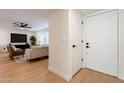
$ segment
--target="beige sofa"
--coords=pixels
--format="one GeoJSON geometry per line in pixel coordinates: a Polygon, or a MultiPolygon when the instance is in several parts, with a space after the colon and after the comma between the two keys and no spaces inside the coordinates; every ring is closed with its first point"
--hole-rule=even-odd
{"type": "Polygon", "coordinates": [[[35,46],[30,49],[26,49],[25,52],[25,56],[27,60],[35,59],[38,58],[46,56],[48,56],[48,47],[44,46],[46,47],[40,46],[35,46]]]}

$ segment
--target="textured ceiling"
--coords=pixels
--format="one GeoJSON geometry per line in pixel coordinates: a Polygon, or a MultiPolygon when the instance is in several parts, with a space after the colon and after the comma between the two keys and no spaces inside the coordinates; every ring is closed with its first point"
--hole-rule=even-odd
{"type": "Polygon", "coordinates": [[[40,30],[46,28],[48,28],[48,10],[42,9],[35,9],[37,10],[33,9],[0,9],[0,28],[12,28],[13,24],[11,23],[15,22],[19,23],[17,22],[23,22],[28,24],[30,24],[28,25],[32,27],[31,31],[35,31],[40,30]]]}

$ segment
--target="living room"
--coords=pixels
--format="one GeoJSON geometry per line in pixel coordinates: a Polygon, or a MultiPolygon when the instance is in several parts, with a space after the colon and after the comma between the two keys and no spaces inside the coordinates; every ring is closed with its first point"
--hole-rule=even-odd
{"type": "MultiPolygon", "coordinates": [[[[26,77],[31,75],[29,75],[31,72],[34,78],[36,73],[32,73],[33,68],[34,69],[36,69],[36,66],[39,68],[45,65],[47,66],[48,62],[48,56],[49,40],[48,21],[48,10],[28,9],[1,9],[0,12],[0,62],[1,66],[0,68],[2,72],[0,74],[0,82],[28,82],[29,79],[25,81],[24,77],[21,77],[22,74],[22,76],[27,72],[25,79],[26,77]],[[14,75],[13,71],[13,70],[18,72],[14,72],[19,74],[14,75]],[[23,70],[20,71],[19,69],[25,69],[25,71],[23,70]],[[8,71],[5,71],[9,69],[12,69],[8,71]],[[23,80],[20,79],[24,78],[23,79],[23,80]],[[10,76],[12,76],[13,74],[13,77],[10,76]],[[20,78],[15,78],[18,77],[20,78]]],[[[33,82],[33,80],[29,81],[32,82],[33,82]]],[[[46,70],[47,72],[47,68],[45,68],[46,70]]],[[[40,70],[36,71],[39,72],[39,71],[40,70]]]]}
{"type": "Polygon", "coordinates": [[[123,0],[114,0],[112,3],[112,0],[72,0],[70,3],[70,0],[1,0],[0,5],[0,86],[0,93],[10,93],[8,92],[17,93],[38,93],[36,92],[45,93],[54,93],[58,92],[61,93],[65,92],[76,93],[91,93],[89,92],[98,93],[120,93],[124,91],[124,27],[124,7],[123,0]],[[48,48],[48,57],[44,57],[29,59],[32,53],[34,58],[40,52],[38,48],[44,48],[48,48]],[[8,50],[7,46],[11,46],[14,50],[22,51],[22,54],[17,56],[13,56],[13,60],[8,50]],[[47,40],[43,37],[48,37],[47,40]],[[22,41],[18,38],[19,36],[22,41]],[[31,49],[36,49],[35,51],[31,49]]]}
{"type": "MultiPolygon", "coordinates": [[[[16,57],[20,55],[20,52],[19,54],[17,53],[12,54],[8,52],[7,45],[13,45],[17,47],[15,48],[20,48],[23,52],[22,54],[24,57],[25,50],[28,52],[25,53],[29,52],[28,49],[26,50],[26,47],[27,48],[31,48],[32,46],[36,48],[36,46],[43,47],[43,45],[47,47],[48,48],[48,15],[48,10],[28,10],[19,9],[21,10],[11,9],[12,10],[6,9],[1,9],[0,12],[0,34],[0,55],[1,55],[0,59],[1,61],[5,60],[9,60],[10,58],[14,60],[13,57],[16,56],[15,60],[16,59],[19,59],[19,57],[16,57]],[[34,42],[30,40],[32,40],[33,37],[34,42]]],[[[36,57],[37,58],[40,56],[36,55],[35,55],[31,58],[28,56],[27,55],[28,59],[32,59],[36,57]]],[[[45,55],[48,55],[48,50],[47,48],[47,54],[45,55]]],[[[16,50],[18,49],[14,49],[16,50]]]]}
{"type": "MultiPolygon", "coordinates": [[[[120,11],[120,18],[122,18],[124,11],[122,10],[118,10],[112,9],[114,10],[105,9],[107,10],[99,9],[60,9],[56,10],[32,9],[28,10],[28,9],[16,9],[6,10],[2,9],[0,12],[0,62],[0,82],[124,82],[120,77],[124,77],[122,73],[124,71],[122,65],[119,65],[122,71],[119,72],[120,76],[116,73],[118,70],[118,65],[117,47],[116,45],[117,41],[117,28],[116,30],[117,24],[117,12],[120,11]],[[99,41],[100,45],[104,45],[100,43],[104,41],[105,45],[100,47],[93,51],[89,51],[90,46],[88,42],[86,42],[87,38],[85,36],[92,37],[91,42],[96,39],[95,43],[97,43],[99,39],[95,38],[99,35],[100,40],[99,41]],[[104,33],[96,34],[100,32],[98,28],[98,24],[100,28],[103,27],[108,28],[106,29],[102,28],[104,33]],[[106,50],[104,55],[100,52],[104,49],[106,50]],[[111,28],[114,34],[108,33],[111,28]],[[88,52],[92,53],[96,53],[89,56],[88,52]],[[97,56],[91,61],[93,55],[97,56]],[[93,14],[93,20],[89,18],[93,14]],[[87,29],[89,29],[90,33],[86,33],[87,29]],[[85,26],[88,21],[89,27],[85,26]],[[112,34],[111,41],[109,35],[109,34],[112,34]],[[99,57],[101,63],[97,62],[99,57]],[[93,33],[93,29],[98,32],[93,33]],[[91,70],[93,66],[96,70],[91,70]],[[110,26],[105,25],[109,23],[110,26]],[[99,54],[95,52],[98,50],[99,54]],[[89,59],[87,63],[86,58],[89,59]],[[114,44],[108,43],[108,41],[114,44]],[[108,56],[108,53],[112,54],[108,56]],[[108,61],[102,61],[106,59],[108,61]],[[109,69],[111,64],[111,70],[109,69]],[[94,61],[95,64],[91,63],[94,61]],[[92,67],[87,67],[87,66],[91,66],[92,67]],[[113,52],[108,51],[110,50],[113,52]],[[95,19],[94,17],[95,14],[95,19]]],[[[122,20],[120,22],[124,23],[122,20]]]]}

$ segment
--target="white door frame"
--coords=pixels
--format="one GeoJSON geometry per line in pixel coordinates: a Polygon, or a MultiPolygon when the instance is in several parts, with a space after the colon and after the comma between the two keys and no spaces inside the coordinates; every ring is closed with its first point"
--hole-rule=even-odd
{"type": "Polygon", "coordinates": [[[86,60],[86,46],[85,48],[86,44],[86,31],[87,33],[86,24],[86,20],[88,17],[97,15],[107,12],[115,10],[117,10],[117,23],[118,21],[117,26],[117,77],[119,77],[119,11],[116,9],[111,9],[109,10],[105,10],[98,12],[90,14],[86,16],[84,16],[84,31],[83,36],[84,34],[83,38],[84,36],[84,61],[83,68],[87,68],[87,67],[86,63],[87,65],[86,60]]]}

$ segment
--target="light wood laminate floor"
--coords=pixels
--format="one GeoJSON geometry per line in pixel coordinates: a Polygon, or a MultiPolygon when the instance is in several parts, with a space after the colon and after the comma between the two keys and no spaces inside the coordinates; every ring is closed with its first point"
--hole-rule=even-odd
{"type": "MultiPolygon", "coordinates": [[[[67,83],[66,81],[57,75],[53,73],[48,70],[48,60],[46,59],[44,60],[37,60],[30,62],[26,62],[20,63],[18,64],[13,61],[9,60],[10,61],[6,61],[0,62],[0,82],[7,82],[7,83],[11,82],[26,83],[30,82],[33,83],[38,83],[42,82],[51,83],[65,83],[63,82],[67,83]]],[[[81,69],[73,78],[70,82],[75,83],[98,83],[102,82],[107,83],[113,82],[111,83],[123,82],[124,82],[124,81],[120,80],[117,78],[107,75],[101,73],[88,69],[81,69]]]]}

